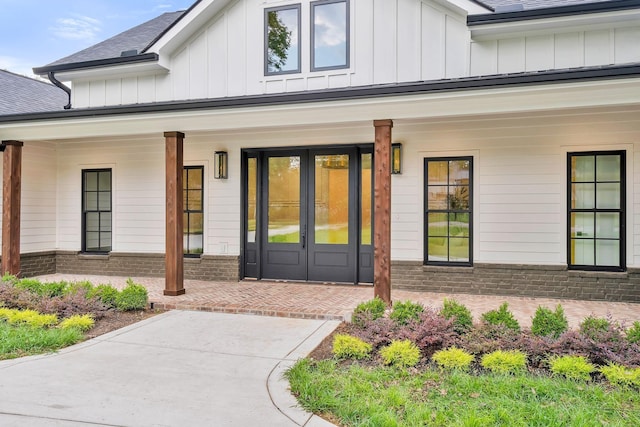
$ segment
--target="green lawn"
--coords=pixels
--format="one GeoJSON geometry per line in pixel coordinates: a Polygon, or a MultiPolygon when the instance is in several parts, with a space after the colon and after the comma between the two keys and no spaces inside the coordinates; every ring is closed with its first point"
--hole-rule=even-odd
{"type": "Polygon", "coordinates": [[[585,383],[528,374],[505,376],[484,374],[478,375],[456,372],[452,373],[430,370],[421,373],[393,368],[372,368],[356,365],[341,367],[334,359],[314,362],[304,358],[287,372],[292,391],[305,409],[325,416],[346,426],[577,426],[640,426],[640,394],[635,390],[611,388],[603,384],[585,383]]]}
{"type": "Polygon", "coordinates": [[[10,359],[25,356],[50,352],[66,347],[81,341],[84,337],[82,332],[76,328],[61,329],[55,328],[48,329],[22,325],[21,326],[11,325],[4,321],[0,321],[0,360],[10,359]]]}

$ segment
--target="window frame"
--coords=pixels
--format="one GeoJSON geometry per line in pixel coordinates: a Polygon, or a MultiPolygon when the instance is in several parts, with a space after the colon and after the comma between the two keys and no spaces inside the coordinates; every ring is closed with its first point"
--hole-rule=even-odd
{"type": "MultiPolygon", "coordinates": [[[[424,179],[423,186],[424,201],[423,212],[424,216],[423,220],[424,230],[423,235],[424,239],[423,252],[423,265],[440,266],[467,267],[473,266],[473,251],[474,241],[473,237],[474,229],[474,161],[474,156],[448,156],[446,157],[430,157],[424,158],[424,179]],[[453,210],[448,208],[445,210],[439,209],[431,210],[427,207],[429,202],[428,195],[429,183],[428,176],[428,168],[429,162],[441,162],[462,161],[469,161],[469,207],[468,211],[453,210]],[[468,261],[453,261],[429,260],[429,224],[428,217],[429,213],[443,213],[448,215],[452,213],[467,213],[469,216],[469,252],[468,261]]],[[[450,259],[450,247],[448,247],[447,259],[450,259]]],[[[447,187],[451,186],[448,181],[447,187]]],[[[447,222],[449,225],[449,218],[447,222]]]]}
{"type": "Polygon", "coordinates": [[[265,76],[272,76],[302,73],[302,67],[302,8],[300,3],[296,3],[277,7],[265,8],[264,11],[264,26],[263,35],[264,39],[263,41],[264,47],[263,51],[264,73],[265,76]],[[268,17],[270,12],[275,12],[282,11],[285,10],[297,10],[298,42],[298,60],[296,69],[283,71],[269,71],[269,63],[268,65],[269,51],[268,41],[269,35],[269,19],[268,17]]]}
{"type": "Polygon", "coordinates": [[[345,69],[350,68],[350,35],[351,31],[350,26],[350,0],[318,0],[310,2],[310,69],[312,72],[345,69]],[[336,3],[345,3],[346,20],[345,31],[346,40],[345,53],[345,65],[317,67],[315,65],[315,7],[336,3]]]}
{"type": "MultiPolygon", "coordinates": [[[[202,252],[198,253],[189,253],[188,243],[189,239],[187,238],[183,248],[183,256],[187,258],[197,258],[204,254],[205,216],[204,210],[205,202],[205,183],[206,181],[204,165],[186,165],[182,167],[185,174],[185,178],[183,184],[184,197],[185,201],[183,208],[183,215],[186,215],[186,222],[183,226],[183,230],[189,230],[189,218],[191,214],[201,214],[203,227],[201,237],[202,235],[202,252]],[[201,192],[200,202],[201,200],[200,210],[192,210],[188,209],[189,191],[188,170],[200,170],[202,179],[200,192],[201,192]]],[[[194,233],[183,232],[183,236],[198,235],[194,233]]]]}
{"type": "MultiPolygon", "coordinates": [[[[567,266],[569,270],[617,272],[626,271],[626,197],[626,150],[606,150],[602,151],[567,152],[567,168],[566,172],[567,192],[566,224],[567,266]],[[620,155],[620,206],[618,209],[610,208],[597,208],[597,194],[594,195],[594,208],[572,208],[572,184],[577,183],[587,183],[587,181],[572,181],[572,157],[594,157],[594,167],[597,171],[597,156],[610,156],[613,155],[620,155]],[[596,265],[596,247],[595,242],[598,240],[596,235],[597,225],[594,218],[594,237],[588,240],[594,240],[594,265],[574,264],[571,263],[572,255],[571,251],[572,243],[571,226],[571,217],[572,213],[580,213],[583,212],[593,212],[595,217],[599,213],[619,213],[619,238],[617,239],[619,243],[619,266],[600,266],[596,265]]],[[[611,181],[597,181],[597,176],[594,175],[594,181],[589,181],[595,185],[600,182],[606,183],[611,181]]],[[[615,240],[610,237],[605,240],[615,240]]]]}
{"type": "Polygon", "coordinates": [[[113,168],[97,168],[95,169],[81,169],[81,176],[82,181],[81,212],[82,212],[81,219],[81,252],[91,254],[107,254],[113,250],[113,168]],[[97,199],[97,210],[90,210],[86,209],[86,194],[90,191],[86,189],[86,177],[88,173],[98,173],[98,189],[95,193],[100,193],[99,186],[99,174],[104,172],[109,172],[109,210],[100,210],[99,197],[97,199]],[[111,216],[111,221],[109,233],[111,236],[108,250],[96,249],[87,249],[87,212],[96,212],[99,214],[98,225],[98,240],[101,241],[101,234],[107,232],[102,230],[100,214],[108,212],[111,216]]]}

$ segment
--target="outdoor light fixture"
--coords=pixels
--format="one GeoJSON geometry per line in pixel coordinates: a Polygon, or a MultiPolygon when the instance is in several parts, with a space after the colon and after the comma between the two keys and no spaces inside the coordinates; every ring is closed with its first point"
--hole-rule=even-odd
{"type": "Polygon", "coordinates": [[[214,154],[214,179],[228,179],[228,153],[225,151],[216,151],[214,154]]]}
{"type": "Polygon", "coordinates": [[[391,155],[392,159],[391,166],[391,174],[402,174],[402,143],[393,143],[392,146],[392,151],[391,155]]]}

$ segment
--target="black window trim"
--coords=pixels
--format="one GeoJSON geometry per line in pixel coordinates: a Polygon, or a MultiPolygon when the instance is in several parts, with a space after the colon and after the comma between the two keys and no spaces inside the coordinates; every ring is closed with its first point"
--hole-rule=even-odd
{"type": "Polygon", "coordinates": [[[302,30],[301,26],[302,18],[301,19],[302,12],[301,3],[296,3],[277,7],[265,8],[264,11],[264,29],[263,33],[264,41],[263,57],[264,65],[264,76],[272,76],[302,73],[302,66],[301,68],[302,61],[302,54],[301,50],[302,46],[302,30]],[[298,16],[298,56],[297,67],[295,70],[279,71],[269,71],[268,60],[268,31],[269,27],[268,22],[268,16],[269,12],[287,10],[291,10],[293,9],[297,10],[298,16]]]}
{"type": "MultiPolygon", "coordinates": [[[[183,247],[183,256],[186,258],[200,258],[204,253],[204,230],[205,218],[204,214],[205,196],[205,170],[204,165],[184,165],[183,169],[185,172],[189,170],[200,170],[202,178],[201,189],[201,210],[189,210],[187,202],[183,208],[183,214],[187,214],[187,218],[192,213],[198,213],[202,214],[203,219],[202,242],[202,253],[188,253],[188,247],[183,247]]],[[[188,172],[187,175],[187,180],[183,183],[184,189],[182,190],[186,192],[185,196],[188,202],[188,172]]],[[[189,229],[188,224],[183,224],[183,228],[189,229]]],[[[185,236],[193,233],[184,233],[185,236]]]]}
{"type": "MultiPolygon", "coordinates": [[[[110,253],[113,249],[113,168],[90,168],[90,169],[81,169],[82,188],[81,207],[82,216],[81,214],[81,253],[95,255],[105,255],[110,253]],[[88,250],[86,246],[86,213],[89,212],[85,209],[86,195],[86,173],[99,173],[101,172],[109,172],[110,186],[109,194],[110,196],[110,210],[99,210],[96,212],[107,212],[111,213],[111,240],[110,245],[111,249],[107,251],[99,250],[88,250]]],[[[101,231],[98,231],[100,240],[101,231]]],[[[101,227],[99,223],[99,228],[101,227]]]]}
{"type": "MultiPolygon", "coordinates": [[[[566,172],[567,190],[566,229],[567,230],[566,243],[567,268],[570,270],[585,271],[622,272],[627,271],[626,260],[626,184],[627,179],[626,174],[626,150],[600,150],[602,151],[567,152],[567,168],[566,172]],[[592,209],[571,209],[571,187],[572,183],[571,174],[571,161],[573,157],[600,156],[603,155],[621,155],[620,176],[620,188],[621,196],[619,209],[600,209],[596,207],[592,209]],[[603,266],[591,265],[571,264],[571,214],[574,212],[620,212],[620,218],[619,258],[620,262],[620,266],[603,266]]],[[[594,176],[594,184],[598,182],[594,176]]]]}
{"type": "MultiPolygon", "coordinates": [[[[424,194],[423,207],[423,224],[424,228],[423,261],[423,265],[434,266],[465,267],[473,267],[474,225],[474,155],[467,156],[448,156],[428,157],[424,158],[424,172],[423,190],[424,194]],[[428,163],[438,161],[455,161],[458,160],[465,160],[469,161],[469,218],[469,261],[430,261],[428,258],[428,244],[429,240],[428,217],[430,211],[428,208],[428,163]]],[[[453,211],[448,210],[443,213],[449,213],[453,211]]],[[[442,210],[436,210],[438,213],[442,210]]]]}
{"type": "Polygon", "coordinates": [[[343,69],[350,69],[350,9],[350,0],[318,0],[310,2],[310,71],[313,72],[334,70],[343,69]],[[345,30],[346,34],[346,48],[345,57],[346,61],[345,65],[318,67],[315,66],[315,7],[328,4],[332,4],[335,3],[345,3],[346,13],[346,26],[345,30]]]}

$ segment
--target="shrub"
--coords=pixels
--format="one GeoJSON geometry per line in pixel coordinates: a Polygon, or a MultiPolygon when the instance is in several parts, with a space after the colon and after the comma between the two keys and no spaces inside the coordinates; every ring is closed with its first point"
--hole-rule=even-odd
{"type": "Polygon", "coordinates": [[[531,330],[534,335],[538,336],[558,338],[560,335],[568,330],[568,321],[564,313],[562,306],[559,303],[556,307],[555,312],[549,309],[541,306],[537,308],[535,315],[532,321],[532,326],[531,330]]]}
{"type": "Polygon", "coordinates": [[[146,289],[143,285],[135,284],[130,277],[127,281],[127,286],[121,291],[119,293],[116,299],[116,308],[121,311],[141,310],[145,308],[148,302],[148,294],[146,289]]]}
{"type": "Polygon", "coordinates": [[[454,323],[454,329],[458,334],[463,334],[469,331],[473,325],[473,319],[470,310],[465,306],[452,299],[448,299],[444,298],[443,307],[440,314],[447,319],[453,319],[454,323]]]}
{"type": "Polygon", "coordinates": [[[76,328],[84,332],[90,330],[94,326],[95,322],[93,318],[89,313],[84,315],[75,315],[63,320],[58,326],[60,329],[76,328]]]}
{"type": "Polygon", "coordinates": [[[88,281],[82,281],[78,282],[73,282],[67,286],[64,292],[70,294],[76,293],[80,292],[87,296],[89,295],[93,288],[93,285],[88,281]]]}
{"type": "Polygon", "coordinates": [[[626,338],[629,343],[634,344],[639,344],[640,346],[640,321],[635,321],[631,327],[626,331],[626,338]]]}
{"type": "Polygon", "coordinates": [[[44,298],[37,302],[36,309],[41,312],[46,313],[56,314],[61,318],[67,318],[74,315],[91,313],[96,320],[103,317],[108,308],[99,300],[95,298],[87,298],[83,290],[70,294],[66,294],[61,296],[49,298],[44,298]]]}
{"type": "Polygon", "coordinates": [[[116,288],[109,284],[100,284],[88,292],[87,296],[91,298],[97,298],[108,307],[116,308],[116,302],[119,292],[116,288]]]}
{"type": "Polygon", "coordinates": [[[9,324],[16,325],[26,325],[38,328],[46,328],[57,324],[58,320],[57,316],[52,314],[42,314],[32,310],[24,310],[0,308],[0,318],[5,319],[9,324]]]}
{"type": "Polygon", "coordinates": [[[417,345],[424,357],[429,357],[436,351],[445,348],[457,345],[459,338],[454,329],[454,323],[453,319],[447,319],[442,316],[434,309],[430,307],[424,309],[417,320],[411,320],[408,324],[398,328],[393,339],[400,340],[408,339],[417,345]]]}
{"type": "Polygon", "coordinates": [[[495,373],[508,374],[524,371],[526,367],[526,354],[518,350],[504,351],[498,350],[491,353],[484,355],[481,360],[481,365],[485,368],[495,373]]]}
{"type": "Polygon", "coordinates": [[[374,299],[358,304],[354,310],[352,317],[352,322],[357,325],[361,326],[368,320],[375,320],[383,317],[387,307],[385,302],[381,299],[379,297],[375,297],[374,299]]]}
{"type": "Polygon", "coordinates": [[[580,332],[587,337],[596,340],[603,334],[607,332],[611,328],[611,323],[608,319],[604,318],[599,318],[591,315],[587,317],[580,323],[579,328],[580,332]]]}
{"type": "Polygon", "coordinates": [[[0,284],[0,301],[6,308],[25,309],[35,309],[41,297],[34,293],[28,290],[15,287],[13,282],[6,281],[1,283],[0,284]]]}
{"type": "Polygon", "coordinates": [[[601,367],[600,371],[611,384],[619,386],[640,388],[640,368],[629,368],[616,364],[611,363],[609,365],[601,367]]]}
{"type": "Polygon", "coordinates": [[[54,297],[63,295],[67,289],[68,283],[63,281],[57,282],[43,283],[36,279],[25,278],[17,281],[14,286],[20,289],[24,289],[43,297],[54,297]]]}
{"type": "Polygon", "coordinates": [[[560,375],[572,380],[578,380],[587,381],[591,379],[590,375],[595,369],[594,365],[588,362],[586,358],[582,356],[578,356],[566,355],[567,356],[553,357],[549,360],[550,369],[553,374],[560,375]]]}
{"type": "Polygon", "coordinates": [[[504,302],[498,310],[492,310],[481,315],[484,322],[494,325],[502,325],[519,333],[520,329],[519,324],[512,314],[508,309],[508,303],[504,302]]]}
{"type": "Polygon", "coordinates": [[[388,346],[381,349],[380,354],[385,364],[400,367],[411,367],[416,365],[420,359],[420,351],[415,344],[408,340],[402,340],[400,341],[394,341],[388,346]]]}
{"type": "Polygon", "coordinates": [[[414,303],[410,301],[403,302],[396,302],[393,306],[392,312],[389,317],[396,322],[400,324],[407,324],[411,320],[418,320],[420,313],[424,312],[424,307],[418,303],[414,303]]]}
{"type": "Polygon", "coordinates": [[[468,370],[475,357],[463,350],[455,347],[452,347],[445,350],[441,350],[434,353],[432,357],[435,362],[442,368],[452,370],[461,370],[465,371],[468,370]]]}
{"type": "Polygon", "coordinates": [[[349,358],[356,359],[362,359],[368,357],[372,350],[372,345],[356,337],[344,334],[338,334],[334,337],[332,353],[338,358],[343,359],[349,358]]]}

